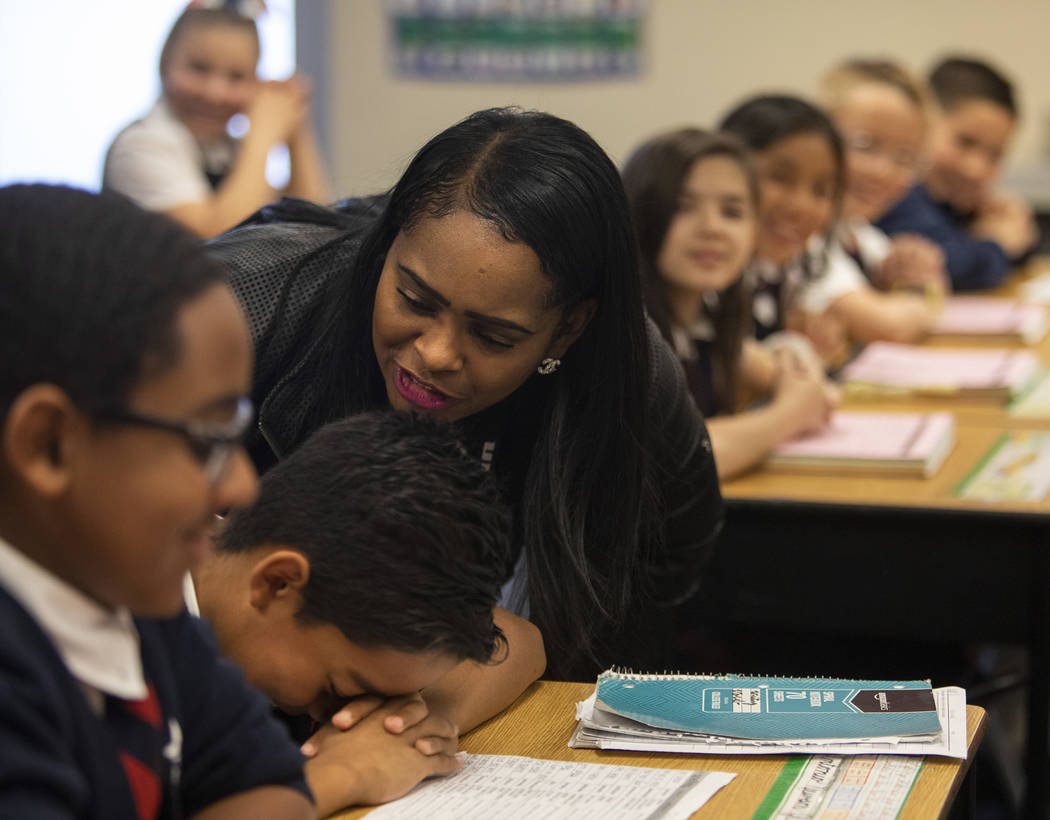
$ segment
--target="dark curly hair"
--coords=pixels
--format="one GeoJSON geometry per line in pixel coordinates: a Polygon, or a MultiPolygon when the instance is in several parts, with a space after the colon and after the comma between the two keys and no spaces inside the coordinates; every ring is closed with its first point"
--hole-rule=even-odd
{"type": "Polygon", "coordinates": [[[388,411],[362,413],[318,429],[299,449],[264,475],[255,504],[233,514],[218,544],[219,551],[242,552],[267,544],[285,545],[306,555],[311,569],[299,617],[306,622],[335,624],[352,642],[365,646],[384,646],[412,652],[434,650],[462,659],[488,662],[505,640],[492,618],[503,578],[509,573],[509,515],[483,466],[465,452],[449,430],[428,418],[388,411]]]}
{"type": "Polygon", "coordinates": [[[0,361],[0,411],[4,416],[17,395],[33,383],[50,382],[62,388],[76,405],[89,414],[122,407],[129,393],[143,378],[161,373],[178,361],[181,345],[175,322],[179,310],[209,287],[224,282],[224,268],[202,252],[196,239],[166,216],[147,212],[120,196],[45,185],[15,185],[0,189],[0,361]]]}

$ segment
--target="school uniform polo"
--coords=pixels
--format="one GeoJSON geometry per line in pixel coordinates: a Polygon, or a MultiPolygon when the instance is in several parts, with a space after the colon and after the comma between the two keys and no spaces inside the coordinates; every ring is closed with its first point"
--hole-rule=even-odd
{"type": "Polygon", "coordinates": [[[811,250],[824,260],[823,272],[818,276],[805,282],[799,290],[796,303],[799,308],[813,314],[822,314],[841,298],[847,294],[870,288],[871,286],[858,264],[845,250],[841,242],[837,238],[826,242],[822,239],[810,241],[811,250]]]}
{"type": "Polygon", "coordinates": [[[754,337],[760,341],[771,335],[784,329],[787,314],[794,305],[803,283],[804,277],[801,267],[796,264],[780,265],[756,259],[743,274],[747,278],[748,288],[752,295],[752,316],[754,337]]]}
{"type": "Polygon", "coordinates": [[[192,815],[230,795],[264,785],[287,786],[308,795],[301,754],[282,727],[271,718],[264,698],[246,686],[238,670],[228,661],[220,660],[201,623],[187,613],[168,619],[135,618],[125,610],[104,608],[0,539],[0,663],[0,817],[67,818],[139,818],[143,797],[127,760],[128,746],[118,730],[131,711],[143,716],[142,730],[160,753],[150,774],[157,788],[154,817],[175,819],[192,815]]]}
{"type": "Polygon", "coordinates": [[[856,262],[862,272],[869,280],[873,279],[876,272],[880,269],[892,250],[892,241],[884,231],[867,221],[859,220],[857,221],[843,222],[840,226],[837,236],[847,254],[856,262]]]}
{"type": "MultiPolygon", "coordinates": [[[[810,239],[803,259],[780,266],[761,261],[754,263],[748,271],[753,291],[753,316],[756,338],[761,341],[773,334],[784,330],[786,314],[793,309],[799,309],[812,314],[822,314],[844,295],[871,287],[858,261],[846,251],[840,238],[836,237],[829,239],[822,236],[815,236],[810,239]]],[[[873,237],[867,238],[870,247],[873,237]]]]}
{"type": "Polygon", "coordinates": [[[878,226],[888,234],[915,233],[924,236],[940,246],[945,255],[946,265],[954,290],[962,291],[994,288],[1003,282],[1012,262],[999,244],[991,240],[975,238],[969,234],[968,226],[973,214],[962,214],[944,203],[935,201],[922,184],[914,186],[903,199],[878,221],[878,226]]]}
{"type": "Polygon", "coordinates": [[[143,118],[130,124],[117,135],[107,152],[103,174],[103,189],[116,191],[125,195],[147,210],[166,211],[178,206],[203,201],[210,196],[232,166],[237,152],[237,143],[231,137],[201,144],[174,114],[162,97],[143,118]]]}
{"type": "Polygon", "coordinates": [[[671,344],[683,367],[689,389],[698,408],[705,419],[717,415],[720,409],[714,378],[714,350],[715,332],[712,323],[705,317],[700,317],[687,329],[676,325],[671,328],[671,344]]]}

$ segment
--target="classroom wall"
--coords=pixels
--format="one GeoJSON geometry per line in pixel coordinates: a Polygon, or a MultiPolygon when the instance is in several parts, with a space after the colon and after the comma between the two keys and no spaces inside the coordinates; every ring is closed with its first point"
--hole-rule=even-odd
{"type": "Polygon", "coordinates": [[[627,81],[532,85],[451,83],[400,78],[391,73],[385,0],[301,0],[300,10],[323,3],[327,30],[326,137],[335,189],[339,194],[364,193],[391,185],[415,150],[430,136],[473,110],[494,105],[512,104],[543,109],[574,120],[593,135],[619,163],[636,143],[658,130],[683,124],[710,125],[741,97],[763,89],[812,94],[823,69],[848,55],[888,55],[922,71],[947,51],[969,51],[993,59],[1017,82],[1024,114],[1011,159],[1014,166],[1050,165],[1050,51],[1050,2],[1035,0],[886,0],[877,3],[848,0],[650,0],[646,37],[647,68],[639,78],[627,81]]]}

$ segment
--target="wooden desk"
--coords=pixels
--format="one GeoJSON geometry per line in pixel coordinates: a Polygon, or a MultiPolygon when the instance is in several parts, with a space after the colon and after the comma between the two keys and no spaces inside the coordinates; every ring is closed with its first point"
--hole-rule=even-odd
{"type": "Polygon", "coordinates": [[[761,469],[723,484],[727,507],[726,522],[713,563],[694,602],[694,615],[710,623],[738,623],[796,630],[818,640],[821,633],[969,643],[980,641],[1024,644],[1030,657],[1026,767],[1028,783],[1026,818],[1049,816],[1050,714],[1046,698],[1050,684],[1050,502],[988,504],[954,498],[951,491],[1003,431],[1003,420],[985,419],[957,421],[957,445],[937,474],[931,479],[787,474],[761,469]]]}
{"type": "Polygon", "coordinates": [[[855,504],[910,507],[941,510],[962,510],[1000,514],[1011,513],[1034,515],[1050,514],[1050,499],[1037,502],[997,502],[993,505],[954,497],[954,488],[1005,431],[1009,430],[1003,419],[989,414],[983,419],[956,415],[956,443],[941,468],[929,478],[850,474],[789,472],[785,469],[760,468],[723,483],[723,495],[728,500],[815,502],[825,504],[855,504]]]}
{"type": "MultiPolygon", "coordinates": [[[[697,818],[750,818],[777,777],[787,756],[715,756],[603,751],[569,749],[567,743],[574,726],[575,703],[586,698],[593,689],[593,684],[542,682],[535,683],[510,709],[466,735],[461,742],[461,748],[472,753],[521,755],[556,760],[670,768],[734,772],[737,776],[692,817],[697,818]]],[[[967,707],[968,760],[960,761],[944,758],[928,758],[900,816],[901,820],[925,820],[945,816],[962,782],[984,730],[984,710],[972,705],[967,707]]],[[[364,817],[369,809],[357,809],[337,816],[346,819],[364,817]]]]}
{"type": "MultiPolygon", "coordinates": [[[[966,642],[981,640],[1024,644],[1031,660],[1028,709],[1026,817],[1050,817],[1050,709],[1046,701],[1050,680],[1050,502],[985,504],[953,498],[952,490],[1003,431],[1050,430],[1050,420],[1012,418],[1003,405],[989,401],[934,400],[914,401],[845,401],[844,409],[950,411],[956,416],[958,441],[949,459],[932,479],[784,474],[761,468],[724,484],[728,518],[715,562],[701,592],[699,614],[710,620],[793,628],[813,633],[850,630],[853,634],[966,642]]],[[[1037,259],[991,296],[1016,297],[1022,281],[1050,270],[1048,259],[1037,259]]],[[[930,340],[928,346],[988,346],[987,341],[930,340]]],[[[1050,366],[1049,333],[1032,349],[1050,366]]]]}

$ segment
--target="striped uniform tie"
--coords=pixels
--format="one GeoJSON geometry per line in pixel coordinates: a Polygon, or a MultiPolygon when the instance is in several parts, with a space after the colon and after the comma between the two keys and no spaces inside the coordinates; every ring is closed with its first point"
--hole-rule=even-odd
{"type": "Polygon", "coordinates": [[[164,767],[163,747],[165,742],[163,718],[156,692],[152,684],[147,683],[148,693],[144,699],[135,701],[125,700],[108,696],[106,717],[136,806],[138,820],[156,820],[164,796],[161,777],[164,767]]]}

